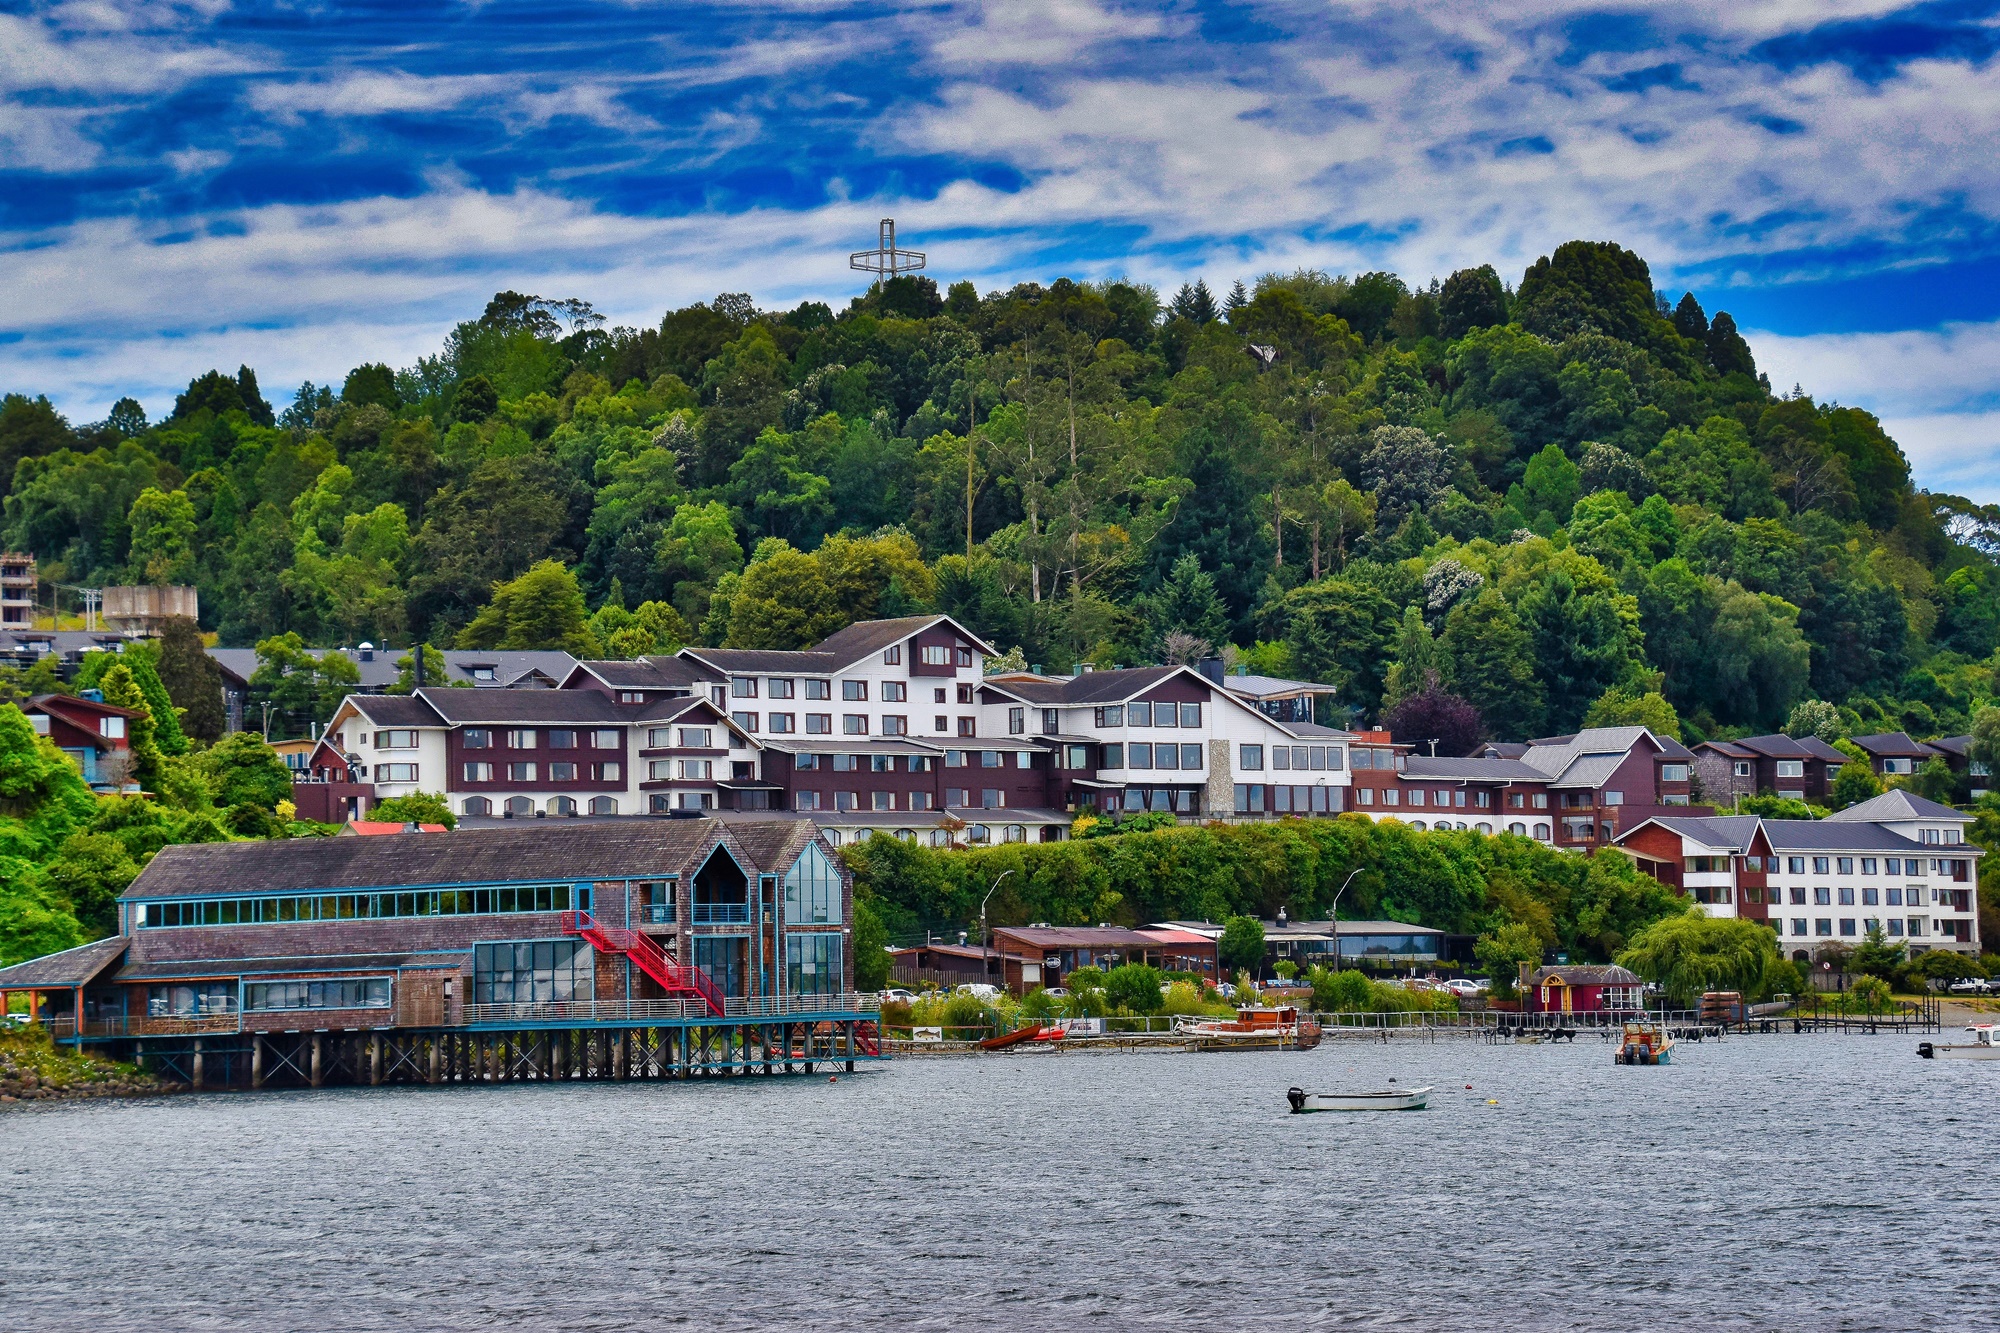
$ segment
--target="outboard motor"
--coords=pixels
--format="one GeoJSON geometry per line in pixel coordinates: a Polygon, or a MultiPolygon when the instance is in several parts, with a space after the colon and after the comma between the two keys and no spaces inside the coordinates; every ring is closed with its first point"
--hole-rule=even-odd
{"type": "Polygon", "coordinates": [[[1920,1042],[1917,1048],[1917,1052],[1922,1059],[1934,1059],[1934,1051],[1933,1044],[1929,1042],[1920,1042]]]}
{"type": "Polygon", "coordinates": [[[1287,1095],[1288,1100],[1294,1113],[1301,1112],[1305,1105],[1306,1095],[1301,1088],[1293,1087],[1288,1090],[1287,1095]]]}

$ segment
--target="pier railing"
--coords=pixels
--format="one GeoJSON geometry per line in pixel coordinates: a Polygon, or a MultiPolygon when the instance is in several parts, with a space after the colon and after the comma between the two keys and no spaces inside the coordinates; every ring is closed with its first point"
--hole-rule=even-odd
{"type": "MultiPolygon", "coordinates": [[[[85,1037],[134,1037],[226,1035],[241,1032],[240,1014],[233,1012],[202,1016],[113,1016],[83,1019],[81,1035],[85,1037]]],[[[42,1020],[53,1039],[69,1039],[79,1036],[74,1016],[63,1015],[42,1020]]]]}
{"type": "Polygon", "coordinates": [[[881,1001],[874,993],[849,993],[724,999],[724,1014],[719,1020],[702,999],[559,1001],[524,1003],[465,1003],[461,1023],[466,1026],[486,1026],[510,1024],[708,1022],[835,1013],[878,1013],[881,1001]]]}

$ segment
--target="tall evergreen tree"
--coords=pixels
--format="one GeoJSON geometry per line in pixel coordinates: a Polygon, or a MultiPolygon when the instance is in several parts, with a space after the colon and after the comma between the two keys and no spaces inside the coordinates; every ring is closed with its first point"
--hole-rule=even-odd
{"type": "Polygon", "coordinates": [[[195,621],[177,616],[164,625],[159,647],[158,676],[173,706],[181,710],[180,727],[186,735],[209,745],[220,739],[226,728],[220,669],[206,651],[195,621]]]}
{"type": "Polygon", "coordinates": [[[1691,292],[1685,292],[1674,311],[1672,319],[1676,329],[1682,336],[1698,343],[1705,343],[1709,330],[1709,322],[1702,307],[1691,292]]]}

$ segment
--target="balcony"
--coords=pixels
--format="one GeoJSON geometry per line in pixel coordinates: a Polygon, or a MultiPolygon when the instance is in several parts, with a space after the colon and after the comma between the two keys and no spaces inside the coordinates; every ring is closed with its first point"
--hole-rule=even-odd
{"type": "MultiPolygon", "coordinates": [[[[715,1017],[701,999],[661,999],[657,1000],[557,1001],[534,1003],[470,1003],[463,1006],[463,1026],[495,1026],[519,1024],[625,1023],[681,1020],[711,1022],[715,1017]]],[[[847,993],[822,995],[789,995],[726,999],[724,1017],[734,1019],[834,1013],[877,1013],[881,1002],[875,993],[847,993]]]]}
{"type": "Polygon", "coordinates": [[[748,902],[697,902],[692,905],[692,920],[694,924],[747,924],[750,920],[748,902]]]}
{"type": "Polygon", "coordinates": [[[640,909],[642,925],[673,925],[676,919],[674,903],[665,903],[643,904],[640,909]]]}

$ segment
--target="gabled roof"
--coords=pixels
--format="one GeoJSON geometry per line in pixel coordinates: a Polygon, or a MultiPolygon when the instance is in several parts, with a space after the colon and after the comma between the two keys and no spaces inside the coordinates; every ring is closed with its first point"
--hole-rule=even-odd
{"type": "Polygon", "coordinates": [[[1950,820],[1962,824],[1970,822],[1970,816],[1906,790],[1897,788],[1827,816],[1827,822],[1895,821],[1917,819],[1933,819],[1950,820]]]}
{"type": "Polygon", "coordinates": [[[1635,747],[1645,745],[1663,753],[1665,746],[1647,728],[1638,726],[1586,728],[1575,735],[1534,741],[1519,757],[1521,761],[1538,771],[1556,787],[1595,787],[1610,778],[1618,766],[1635,747]]]}
{"type": "Polygon", "coordinates": [[[137,711],[110,704],[102,701],[76,696],[57,694],[44,694],[31,697],[22,711],[39,711],[60,714],[67,711],[89,714],[95,716],[114,716],[132,718],[139,716],[137,711]]]}
{"type": "Polygon", "coordinates": [[[686,647],[676,655],[724,674],[832,674],[852,666],[866,658],[943,623],[985,657],[995,655],[995,648],[948,616],[934,615],[851,623],[807,650],[777,650],[686,647]]]}
{"type": "MultiPolygon", "coordinates": [[[[784,874],[819,836],[818,826],[807,820],[761,820],[753,822],[732,823],[731,828],[738,844],[763,873],[784,874]]],[[[836,856],[834,862],[837,868],[841,864],[836,856]]]]}
{"type": "MultiPolygon", "coordinates": [[[[444,724],[444,718],[421,697],[413,696],[349,694],[343,701],[342,709],[352,708],[361,717],[374,724],[386,727],[432,727],[444,724]]],[[[423,693],[427,695],[433,692],[427,689],[423,693]]],[[[336,710],[336,719],[342,710],[336,710]]]]}
{"type": "Polygon", "coordinates": [[[1653,816],[1619,835],[1614,841],[1623,844],[1650,824],[1665,828],[1704,847],[1737,854],[1746,852],[1751,845],[1760,822],[1757,816],[1653,816]]]}
{"type": "Polygon", "coordinates": [[[1251,674],[1238,675],[1225,675],[1221,683],[1224,689],[1250,699],[1278,699],[1294,697],[1304,694],[1337,694],[1336,687],[1326,684],[1251,674]]]}
{"type": "MultiPolygon", "coordinates": [[[[1766,819],[1762,821],[1763,830],[1774,851],[1805,851],[1828,852],[1869,851],[1926,853],[1940,850],[1926,847],[1879,822],[1845,821],[1829,818],[1820,820],[1792,820],[1766,819]]],[[[1952,849],[1952,855],[1976,854],[1979,849],[1961,845],[1952,849]]]]}
{"type": "Polygon", "coordinates": [[[1972,738],[1970,734],[1936,738],[1926,743],[1931,749],[1963,759],[1969,757],[1969,748],[1972,738]]]}
{"type": "Polygon", "coordinates": [[[587,660],[578,662],[560,683],[561,688],[575,688],[585,676],[592,677],[611,689],[692,690],[696,685],[715,679],[713,673],[695,669],[699,664],[692,660],[669,656],[648,656],[633,660],[587,660]]]}
{"type": "Polygon", "coordinates": [[[1529,983],[1534,986],[1545,980],[1556,979],[1567,985],[1634,986],[1641,984],[1641,978],[1629,970],[1617,965],[1553,965],[1539,968],[1530,974],[1529,983]]]}
{"type": "Polygon", "coordinates": [[[1936,753],[1931,747],[1911,737],[1904,731],[1850,737],[1851,742],[1871,755],[1877,757],[1897,757],[1928,758],[1936,753]]]}
{"type": "Polygon", "coordinates": [[[0,988],[76,987],[89,984],[121,957],[130,943],[129,936],[114,936],[67,950],[22,962],[0,970],[0,988]]]}
{"type": "Polygon", "coordinates": [[[558,723],[581,724],[626,722],[634,715],[630,705],[622,709],[611,698],[596,691],[435,689],[427,687],[416,694],[448,724],[558,723]]]}
{"type": "Polygon", "coordinates": [[[1025,926],[997,927],[991,928],[995,938],[1004,935],[1032,948],[1048,949],[1103,948],[1143,948],[1156,947],[1159,941],[1133,930],[1120,927],[1045,927],[1025,926]]]}

